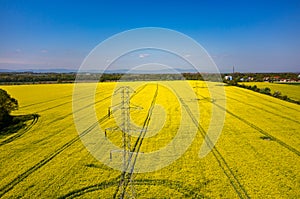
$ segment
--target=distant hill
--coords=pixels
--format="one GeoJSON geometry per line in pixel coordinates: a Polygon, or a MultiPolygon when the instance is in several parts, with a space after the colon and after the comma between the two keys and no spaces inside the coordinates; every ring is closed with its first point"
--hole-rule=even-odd
{"type": "MultiPolygon", "coordinates": [[[[75,69],[55,68],[52,69],[50,68],[46,69],[16,69],[18,70],[10,69],[0,69],[0,73],[22,73],[26,72],[31,73],[75,73],[79,72],[75,69]]],[[[193,73],[197,72],[196,70],[192,71],[192,70],[177,68],[171,70],[170,69],[152,70],[136,70],[130,71],[130,73],[139,74],[173,74],[177,72],[178,73],[193,73]]],[[[115,73],[121,73],[123,74],[128,72],[130,70],[128,69],[119,69],[115,70],[107,70],[104,72],[108,74],[115,73]]],[[[93,73],[101,73],[104,71],[100,70],[84,70],[80,72],[93,73]]]]}
{"type": "Polygon", "coordinates": [[[34,73],[76,73],[77,71],[78,70],[70,69],[59,68],[55,68],[53,69],[19,69],[15,70],[11,69],[0,69],[0,72],[3,73],[21,73],[25,72],[34,73]]]}

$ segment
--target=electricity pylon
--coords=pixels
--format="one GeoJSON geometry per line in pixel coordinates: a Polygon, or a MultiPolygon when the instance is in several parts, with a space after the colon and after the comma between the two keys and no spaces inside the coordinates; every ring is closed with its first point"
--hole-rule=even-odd
{"type": "Polygon", "coordinates": [[[108,112],[108,116],[110,116],[112,112],[121,111],[121,122],[120,126],[105,129],[105,135],[107,135],[107,131],[110,130],[114,131],[115,130],[120,130],[122,134],[122,140],[123,150],[116,150],[110,152],[110,158],[112,161],[112,152],[119,152],[121,151],[123,156],[122,161],[122,168],[123,170],[119,184],[118,189],[116,193],[120,193],[120,198],[128,197],[129,198],[135,198],[135,193],[134,188],[133,177],[132,173],[134,169],[134,165],[132,163],[131,157],[134,152],[131,145],[131,133],[136,130],[131,126],[130,113],[130,109],[142,109],[142,107],[134,105],[130,102],[131,94],[136,92],[130,87],[128,86],[124,86],[117,89],[114,93],[120,93],[121,97],[121,102],[115,106],[109,107],[108,112]],[[130,188],[130,193],[126,192],[126,187],[130,188]],[[131,175],[124,175],[128,173],[131,175]]]}

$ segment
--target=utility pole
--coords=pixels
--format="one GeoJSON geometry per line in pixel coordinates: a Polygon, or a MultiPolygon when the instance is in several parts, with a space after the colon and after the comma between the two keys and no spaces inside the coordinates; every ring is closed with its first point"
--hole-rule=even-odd
{"type": "Polygon", "coordinates": [[[198,96],[199,92],[199,88],[198,81],[196,82],[196,86],[194,86],[194,87],[196,91],[195,93],[196,95],[196,100],[200,100],[199,96],[198,98],[199,94],[198,96]]]}

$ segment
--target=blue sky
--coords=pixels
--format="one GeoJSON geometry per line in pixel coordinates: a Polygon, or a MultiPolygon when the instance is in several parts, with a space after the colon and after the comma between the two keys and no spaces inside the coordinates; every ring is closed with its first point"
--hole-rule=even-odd
{"type": "Polygon", "coordinates": [[[230,72],[233,65],[239,72],[300,72],[300,1],[258,1],[254,0],[246,1],[200,1],[108,1],[56,1],[22,0],[0,0],[0,69],[41,69],[56,68],[77,69],[91,50],[102,41],[115,34],[130,29],[150,26],[168,28],[181,32],[193,38],[205,48],[217,64],[221,72],[230,72]]]}

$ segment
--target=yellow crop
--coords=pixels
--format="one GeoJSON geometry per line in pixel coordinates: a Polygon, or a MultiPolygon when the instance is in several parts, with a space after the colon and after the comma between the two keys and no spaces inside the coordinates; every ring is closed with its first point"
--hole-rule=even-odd
{"type": "MultiPolygon", "coordinates": [[[[224,106],[222,94],[217,91],[211,96],[206,84],[219,88],[219,84],[196,81],[187,82],[197,95],[191,95],[184,89],[182,80],[169,82],[144,82],[96,83],[81,83],[77,88],[79,92],[73,94],[74,84],[64,84],[11,86],[0,86],[20,102],[20,109],[14,112],[15,115],[36,113],[40,115],[38,121],[25,131],[21,130],[13,134],[0,137],[0,198],[74,198],[112,198],[118,187],[121,171],[111,168],[94,157],[79,136],[88,137],[90,133],[100,133],[95,129],[108,129],[106,139],[117,147],[122,148],[122,133],[120,129],[111,129],[123,122],[120,110],[112,110],[109,118],[108,108],[122,102],[119,94],[112,95],[118,86],[131,86],[136,92],[129,100],[137,109],[129,110],[132,129],[132,145],[137,142],[140,131],[147,119],[147,115],[151,112],[146,134],[138,153],[145,154],[163,149],[173,140],[181,126],[188,137],[181,137],[183,146],[188,140],[189,133],[196,129],[195,136],[183,155],[167,166],[150,172],[133,174],[134,194],[138,198],[300,198],[300,133],[300,106],[242,88],[226,86],[226,106],[224,106]],[[202,159],[198,156],[211,120],[213,106],[226,112],[226,117],[222,132],[213,150],[202,159]],[[199,126],[192,122],[181,123],[183,115],[189,122],[193,116],[200,121],[199,126]],[[88,92],[92,87],[96,87],[95,94],[88,92]],[[91,128],[94,117],[99,121],[91,128]],[[78,127],[73,122],[80,121],[82,126],[78,127]],[[182,100],[176,96],[176,91],[182,95],[182,100]],[[95,116],[89,113],[94,110],[95,116]],[[175,88],[175,93],[169,88],[175,88]]],[[[111,163],[118,162],[122,165],[122,152],[113,151],[111,163]]],[[[284,87],[282,93],[292,97],[288,90],[296,89],[298,93],[300,87],[284,87]]],[[[155,165],[157,162],[147,162],[144,164],[155,165]]],[[[163,156],[157,157],[157,161],[163,161],[163,156]]],[[[93,140],[96,145],[100,137],[93,140]]],[[[101,152],[101,148],[97,148],[94,152],[101,152]]],[[[136,169],[142,169],[137,163],[136,169]]],[[[176,156],[170,151],[169,156],[176,156]]],[[[176,143],[174,150],[179,147],[176,143]]],[[[128,185],[127,192],[131,192],[128,185]]]]}

